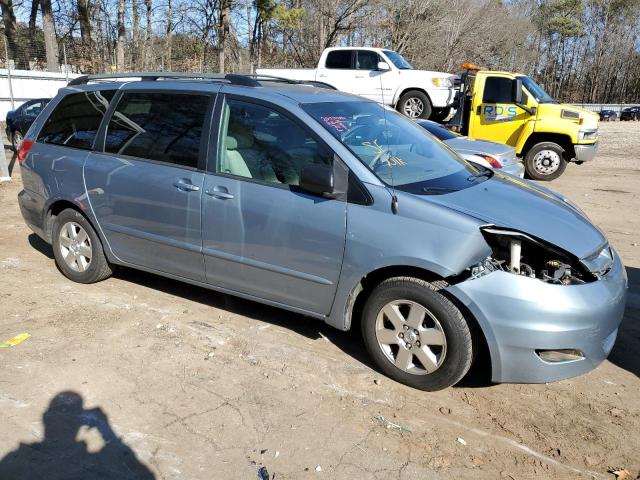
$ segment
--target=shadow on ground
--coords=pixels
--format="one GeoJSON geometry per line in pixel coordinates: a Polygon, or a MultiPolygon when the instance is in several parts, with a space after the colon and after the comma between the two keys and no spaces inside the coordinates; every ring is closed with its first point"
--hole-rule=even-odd
{"type": "MultiPolygon", "coordinates": [[[[316,340],[323,336],[347,354],[372,369],[380,372],[370,359],[360,336],[360,326],[355,318],[351,331],[346,332],[340,331],[320,321],[270,306],[213,291],[156,275],[128,268],[120,268],[115,272],[118,278],[219,309],[286,328],[309,339],[316,340]]],[[[629,299],[616,344],[609,358],[612,363],[640,377],[640,356],[636,355],[640,348],[640,268],[626,267],[629,280],[629,299]]],[[[482,347],[471,370],[456,387],[467,388],[483,388],[491,386],[490,375],[490,361],[488,351],[482,347]]],[[[52,247],[32,233],[29,237],[29,242],[33,248],[53,260],[52,247]]]]}
{"type": "Polygon", "coordinates": [[[120,439],[111,428],[106,414],[100,408],[84,409],[82,396],[72,391],[64,391],[57,394],[51,401],[48,408],[43,415],[44,437],[41,441],[28,444],[22,443],[13,451],[0,460],[0,479],[5,480],[19,479],[24,480],[67,480],[72,479],[95,480],[99,479],[128,480],[154,480],[155,476],[143,463],[138,460],[133,450],[120,439]],[[89,452],[87,442],[75,440],[82,427],[95,428],[103,438],[104,446],[96,452],[89,452]]]}
{"type": "Polygon", "coordinates": [[[611,362],[619,367],[624,369],[637,376],[640,377],[640,341],[640,269],[631,267],[626,267],[629,283],[628,298],[624,318],[619,330],[615,346],[609,358],[611,362]]]}

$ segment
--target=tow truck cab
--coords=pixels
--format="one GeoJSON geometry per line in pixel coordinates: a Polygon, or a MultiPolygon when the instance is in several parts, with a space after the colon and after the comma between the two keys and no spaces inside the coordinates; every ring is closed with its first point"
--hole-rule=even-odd
{"type": "Polygon", "coordinates": [[[472,138],[495,141],[513,146],[519,156],[523,157],[528,177],[539,180],[551,180],[560,176],[570,161],[580,164],[595,158],[598,138],[598,114],[570,105],[557,102],[529,77],[517,73],[482,70],[470,64],[464,64],[457,99],[457,111],[449,126],[459,132],[472,138]]]}

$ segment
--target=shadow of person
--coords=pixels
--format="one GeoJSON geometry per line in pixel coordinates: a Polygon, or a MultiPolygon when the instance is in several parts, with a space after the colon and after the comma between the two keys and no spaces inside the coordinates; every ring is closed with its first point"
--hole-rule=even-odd
{"type": "Polygon", "coordinates": [[[55,395],[43,416],[44,432],[44,439],[40,442],[28,444],[22,443],[13,451],[0,460],[0,480],[34,480],[38,479],[57,480],[128,479],[151,480],[155,478],[149,469],[137,459],[135,454],[115,433],[110,426],[106,415],[100,408],[84,409],[81,395],[71,391],[65,391],[55,395]],[[94,453],[89,451],[86,441],[78,441],[77,437],[81,427],[94,428],[101,434],[104,444],[103,448],[94,453]]]}

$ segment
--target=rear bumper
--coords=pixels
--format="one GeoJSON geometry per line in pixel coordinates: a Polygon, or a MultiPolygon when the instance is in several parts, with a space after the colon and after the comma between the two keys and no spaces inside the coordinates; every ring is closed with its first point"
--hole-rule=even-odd
{"type": "Polygon", "coordinates": [[[45,237],[47,237],[44,230],[43,219],[43,211],[44,199],[38,197],[38,195],[23,189],[18,195],[18,201],[20,210],[24,220],[27,225],[31,230],[44,240],[48,242],[51,241],[45,237]]]}
{"type": "Polygon", "coordinates": [[[494,272],[479,278],[448,287],[448,291],[466,305],[477,320],[485,335],[490,352],[492,365],[492,380],[498,382],[531,383],[543,383],[573,377],[587,372],[598,366],[609,354],[613,346],[624,312],[627,289],[627,276],[619,257],[615,254],[614,266],[601,280],[582,285],[566,286],[548,284],[538,280],[503,272],[494,272]],[[584,358],[565,362],[553,363],[542,360],[538,355],[538,350],[576,349],[583,353],[584,358]]]}
{"type": "Polygon", "coordinates": [[[575,155],[575,161],[584,162],[593,160],[597,152],[598,147],[598,143],[586,145],[574,145],[575,155]]]}
{"type": "Polygon", "coordinates": [[[515,162],[513,163],[504,165],[500,171],[520,178],[524,178],[524,174],[525,170],[524,164],[521,162],[515,162]]]}

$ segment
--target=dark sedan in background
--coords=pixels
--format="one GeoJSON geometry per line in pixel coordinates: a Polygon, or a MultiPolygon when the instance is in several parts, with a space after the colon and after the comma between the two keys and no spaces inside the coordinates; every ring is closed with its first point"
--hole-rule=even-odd
{"type": "Polygon", "coordinates": [[[615,121],[617,118],[617,114],[615,111],[611,110],[603,110],[599,111],[600,121],[615,121]]]}
{"type": "Polygon", "coordinates": [[[6,131],[7,137],[12,143],[14,150],[17,150],[24,136],[31,125],[50,100],[46,98],[29,100],[14,110],[7,113],[6,122],[6,131]]]}
{"type": "Polygon", "coordinates": [[[620,120],[623,121],[636,120],[640,120],[640,106],[634,106],[632,107],[628,107],[623,109],[620,115],[620,120]]]}

